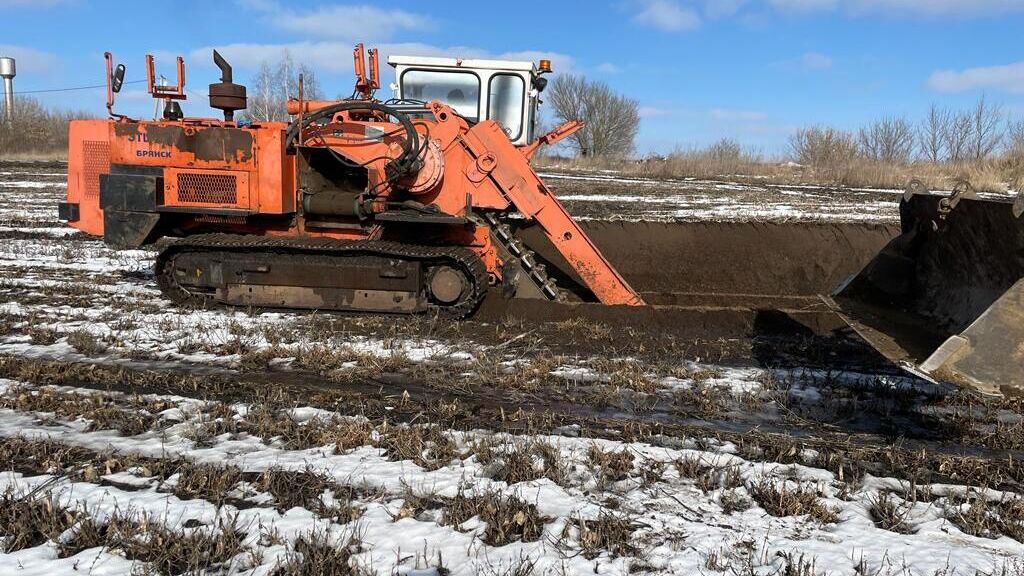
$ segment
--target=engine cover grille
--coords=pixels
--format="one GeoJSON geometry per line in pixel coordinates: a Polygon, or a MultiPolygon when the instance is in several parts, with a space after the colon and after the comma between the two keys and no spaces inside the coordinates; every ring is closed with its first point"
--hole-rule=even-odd
{"type": "Polygon", "coordinates": [[[110,145],[107,141],[87,140],[82,140],[82,156],[83,160],[82,171],[82,188],[85,198],[98,198],[100,185],[99,175],[110,171],[110,145]]]}
{"type": "Polygon", "coordinates": [[[217,174],[186,172],[178,172],[177,177],[177,198],[179,202],[186,203],[209,204],[237,204],[237,195],[238,189],[236,176],[231,174],[217,174]]]}

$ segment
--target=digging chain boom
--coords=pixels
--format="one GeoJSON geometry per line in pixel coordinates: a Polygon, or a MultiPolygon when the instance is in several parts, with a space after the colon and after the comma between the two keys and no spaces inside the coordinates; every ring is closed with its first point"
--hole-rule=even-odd
{"type": "Polygon", "coordinates": [[[494,232],[494,236],[498,241],[516,261],[529,278],[549,300],[558,301],[565,301],[564,292],[559,289],[554,279],[547,274],[546,266],[538,260],[536,254],[525,245],[522,241],[515,237],[510,226],[500,220],[495,213],[486,213],[484,218],[494,232]]]}

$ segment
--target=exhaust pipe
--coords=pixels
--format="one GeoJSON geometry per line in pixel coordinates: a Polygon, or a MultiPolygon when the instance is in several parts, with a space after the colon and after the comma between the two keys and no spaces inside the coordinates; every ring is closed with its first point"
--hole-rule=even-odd
{"type": "Polygon", "coordinates": [[[234,84],[232,68],[219,52],[214,49],[213,54],[213,61],[221,71],[221,79],[219,83],[210,84],[208,92],[211,107],[223,111],[225,122],[232,122],[234,118],[234,112],[246,109],[247,103],[246,86],[234,84]]]}

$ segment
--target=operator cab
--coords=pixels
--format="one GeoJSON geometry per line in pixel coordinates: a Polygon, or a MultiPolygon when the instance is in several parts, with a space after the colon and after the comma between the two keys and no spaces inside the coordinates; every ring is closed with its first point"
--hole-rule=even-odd
{"type": "Polygon", "coordinates": [[[537,109],[540,102],[539,96],[548,82],[542,75],[551,72],[550,62],[544,59],[539,63],[514,61],[403,56],[390,56],[387,62],[395,68],[397,82],[391,86],[398,100],[426,102],[438,100],[450,106],[469,121],[494,120],[502,126],[512,143],[518,146],[526,145],[536,137],[537,109]]]}

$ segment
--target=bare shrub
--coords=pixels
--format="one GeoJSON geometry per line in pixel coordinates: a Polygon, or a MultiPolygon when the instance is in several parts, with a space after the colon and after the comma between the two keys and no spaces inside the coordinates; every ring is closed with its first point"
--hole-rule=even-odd
{"type": "Polygon", "coordinates": [[[818,126],[798,130],[790,137],[790,149],[799,163],[823,170],[837,170],[849,164],[857,155],[857,146],[854,136],[850,133],[830,127],[818,126]]]}
{"type": "Polygon", "coordinates": [[[875,121],[860,129],[858,133],[858,143],[861,155],[872,160],[891,163],[905,164],[909,162],[915,148],[915,132],[911,123],[906,118],[890,116],[875,121]]]}
{"type": "Polygon", "coordinates": [[[926,160],[935,163],[939,163],[945,158],[946,150],[945,132],[949,129],[949,125],[951,121],[951,115],[949,111],[939,107],[933,103],[929,108],[924,120],[919,124],[917,135],[919,149],[926,160]]]}
{"type": "Polygon", "coordinates": [[[314,71],[303,63],[296,64],[289,51],[285,48],[276,62],[262,61],[256,76],[250,81],[248,107],[245,113],[247,118],[258,121],[288,121],[290,118],[285,109],[288,97],[298,97],[298,75],[303,74],[304,99],[317,99],[323,97],[314,71]]]}
{"type": "Polygon", "coordinates": [[[730,138],[724,138],[708,146],[706,152],[707,156],[713,161],[722,163],[729,162],[739,163],[743,155],[743,149],[739,142],[730,138]]]}
{"type": "Polygon", "coordinates": [[[970,144],[973,132],[973,116],[968,112],[960,112],[953,115],[950,119],[943,134],[944,145],[946,152],[946,161],[953,163],[962,162],[970,158],[970,144]]]}
{"type": "Polygon", "coordinates": [[[1004,120],[1005,114],[1004,107],[1000,104],[990,102],[985,95],[982,95],[970,113],[971,123],[971,130],[969,142],[969,150],[972,158],[976,160],[984,160],[988,158],[998,150],[1002,144],[1005,134],[1004,120]]]}
{"type": "Polygon", "coordinates": [[[613,91],[607,84],[571,74],[561,74],[554,81],[547,94],[547,98],[557,119],[563,122],[571,120],[582,120],[586,125],[569,138],[578,154],[584,157],[623,156],[632,152],[640,123],[639,102],[613,91]]]}
{"type": "Polygon", "coordinates": [[[1020,120],[1010,123],[1007,129],[1007,148],[1012,158],[1018,161],[1024,161],[1024,120],[1020,120]]]}

